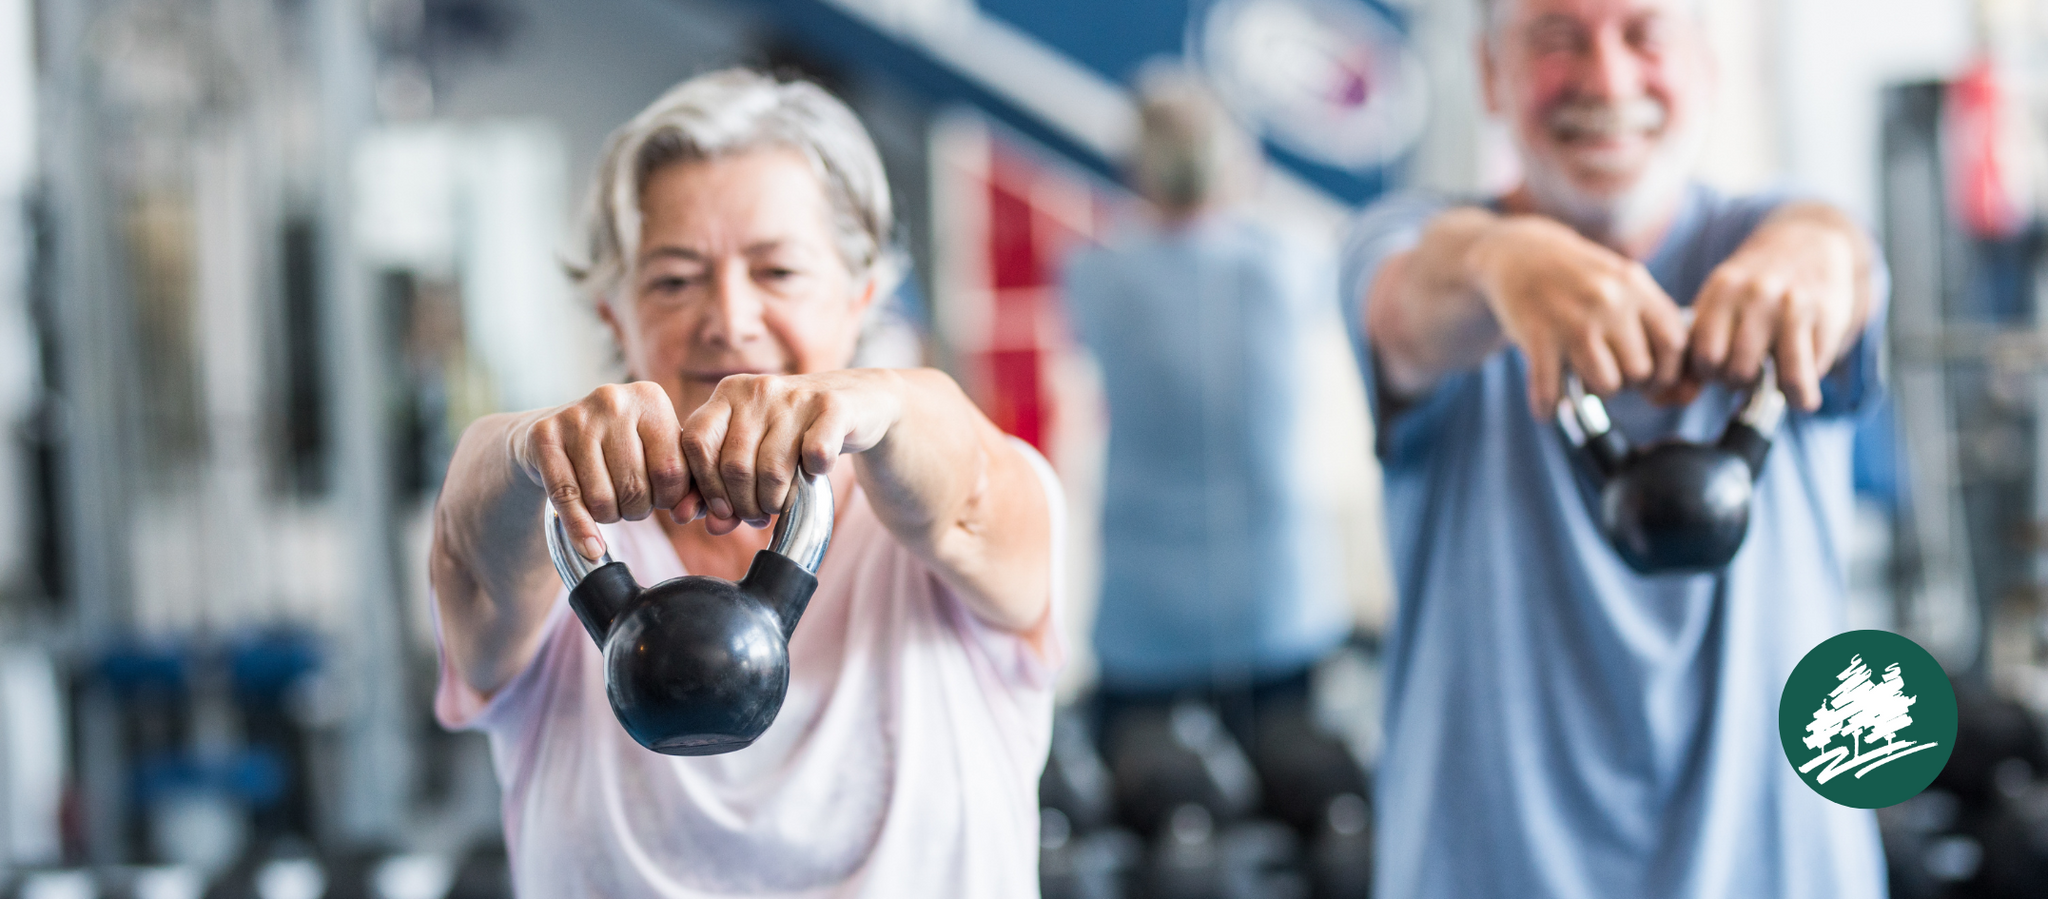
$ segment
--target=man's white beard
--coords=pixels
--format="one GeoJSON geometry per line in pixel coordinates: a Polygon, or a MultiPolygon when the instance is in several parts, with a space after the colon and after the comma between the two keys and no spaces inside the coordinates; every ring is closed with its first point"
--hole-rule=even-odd
{"type": "MultiPolygon", "coordinates": [[[[1611,245],[1629,242],[1663,226],[1681,198],[1702,141],[1702,129],[1688,123],[1654,138],[1656,142],[1634,183],[1614,195],[1598,196],[1582,192],[1567,175],[1539,164],[1518,130],[1511,130],[1524,164],[1524,182],[1538,211],[1563,221],[1588,238],[1611,245]]],[[[1557,127],[1558,119],[1588,123],[1584,130],[1628,126],[1642,115],[1640,107],[1613,109],[1589,108],[1583,104],[1559,110],[1545,127],[1557,127]]],[[[1634,104],[1655,103],[1643,97],[1634,104]]],[[[1660,106],[1655,108],[1660,119],[1664,109],[1660,106]]]]}

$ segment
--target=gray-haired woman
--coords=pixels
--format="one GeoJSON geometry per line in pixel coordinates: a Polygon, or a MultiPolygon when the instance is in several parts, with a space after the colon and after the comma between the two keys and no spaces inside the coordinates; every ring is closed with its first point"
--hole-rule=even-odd
{"type": "Polygon", "coordinates": [[[594,187],[585,258],[571,268],[615,337],[631,379],[559,408],[493,416],[471,425],[458,447],[436,511],[432,574],[443,654],[437,713],[444,724],[488,732],[502,785],[507,839],[519,893],[529,896],[1036,896],[1036,781],[1050,739],[1051,679],[1061,655],[1052,621],[1058,493],[1042,458],[997,430],[941,372],[848,368],[866,308],[889,287],[890,196],[875,148],[850,111],[817,87],[735,70],[697,77],[675,88],[614,134],[594,187]],[[690,572],[737,579],[758,549],[798,467],[829,474],[840,506],[817,592],[791,642],[789,694],[775,723],[751,747],[726,755],[678,759],[643,750],[611,719],[596,648],[568,611],[537,522],[550,498],[586,557],[610,551],[646,583],[690,572]]]}

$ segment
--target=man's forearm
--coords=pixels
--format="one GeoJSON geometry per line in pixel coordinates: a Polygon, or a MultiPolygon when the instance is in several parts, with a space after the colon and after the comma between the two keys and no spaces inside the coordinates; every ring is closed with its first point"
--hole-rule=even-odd
{"type": "Polygon", "coordinates": [[[1365,297],[1355,298],[1368,304],[1364,330],[1375,352],[1382,393],[1397,401],[1419,396],[1450,372],[1474,366],[1501,347],[1506,340],[1471,274],[1468,255],[1481,236],[1499,220],[1497,215],[1479,208],[1458,208],[1434,218],[1413,250],[1391,256],[1377,273],[1365,297]]]}

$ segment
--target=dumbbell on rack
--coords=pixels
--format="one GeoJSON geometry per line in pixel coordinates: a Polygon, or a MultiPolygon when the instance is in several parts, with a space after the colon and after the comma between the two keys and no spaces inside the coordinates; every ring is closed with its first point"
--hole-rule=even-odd
{"type": "Polygon", "coordinates": [[[2048,781],[2048,749],[2039,726],[2027,708],[2003,698],[1982,685],[1961,679],[1955,682],[1959,727],[1948,763],[1928,790],[1897,806],[1877,811],[1887,858],[1891,894],[1898,899],[1998,899],[2042,896],[2048,884],[2048,781]]]}
{"type": "Polygon", "coordinates": [[[1109,773],[1079,715],[1069,710],[1056,716],[1048,762],[1040,784],[1040,866],[1041,892],[1045,899],[1124,899],[1135,894],[1135,875],[1143,854],[1140,840],[1130,832],[1114,826],[1114,789],[1109,773]]]}
{"type": "Polygon", "coordinates": [[[1170,816],[1186,804],[1200,806],[1213,822],[1231,822],[1250,815],[1257,809],[1260,797],[1259,783],[1249,760],[1224,727],[1213,709],[1203,703],[1184,701],[1166,708],[1133,710],[1123,715],[1106,737],[1105,746],[1114,785],[1118,821],[1147,839],[1155,840],[1165,832],[1170,816]]]}
{"type": "Polygon", "coordinates": [[[1256,720],[1252,757],[1263,788],[1265,815],[1288,824],[1308,845],[1308,871],[1317,899],[1340,899],[1369,896],[1373,866],[1370,791],[1367,773],[1345,741],[1319,725],[1307,700],[1263,709],[1256,720]]]}
{"type": "Polygon", "coordinates": [[[1299,869],[1299,843],[1292,830],[1274,821],[1244,820],[1219,828],[1203,805],[1187,803],[1173,809],[1162,832],[1158,836],[1146,871],[1144,895],[1150,899],[1308,899],[1309,886],[1299,869]]]}

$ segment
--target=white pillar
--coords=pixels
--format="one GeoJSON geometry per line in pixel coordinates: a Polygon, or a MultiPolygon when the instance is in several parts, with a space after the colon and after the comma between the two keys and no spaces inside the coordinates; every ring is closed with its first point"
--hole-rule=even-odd
{"type": "Polygon", "coordinates": [[[33,174],[36,133],[31,4],[26,0],[0,0],[0,595],[23,579],[31,530],[22,515],[29,506],[22,477],[24,466],[20,443],[11,436],[33,405],[39,386],[39,360],[27,313],[27,281],[31,236],[25,223],[25,192],[33,174]]]}
{"type": "Polygon", "coordinates": [[[351,178],[353,149],[373,120],[374,57],[363,0],[321,0],[311,10],[322,119],[322,190],[320,198],[320,322],[329,393],[327,426],[333,469],[331,500],[344,523],[354,629],[342,647],[351,711],[343,732],[339,822],[345,836],[359,841],[401,837],[411,780],[405,659],[399,616],[400,602],[392,508],[392,476],[388,462],[387,351],[380,329],[379,297],[353,247],[351,178]]]}

